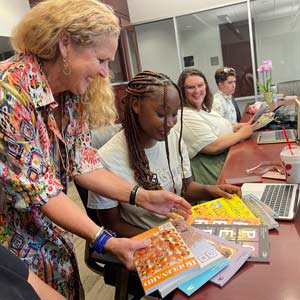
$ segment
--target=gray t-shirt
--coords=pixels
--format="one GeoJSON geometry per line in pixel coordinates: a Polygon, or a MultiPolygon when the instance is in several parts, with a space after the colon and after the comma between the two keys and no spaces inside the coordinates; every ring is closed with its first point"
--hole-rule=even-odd
{"type": "MultiPolygon", "coordinates": [[[[142,208],[130,205],[126,203],[116,201],[98,195],[93,193],[89,193],[88,207],[94,209],[107,209],[119,206],[122,219],[126,222],[134,226],[138,226],[144,229],[147,229],[166,221],[166,217],[152,213],[142,208]]],[[[124,130],[119,132],[102,147],[98,151],[104,167],[109,170],[118,175],[127,181],[136,184],[134,177],[134,173],[129,164],[128,155],[128,149],[126,139],[124,134],[124,130]]],[[[144,150],[149,161],[150,170],[158,175],[158,180],[164,190],[173,192],[173,186],[172,179],[170,175],[164,142],[157,142],[154,146],[144,150]]],[[[171,168],[175,183],[177,193],[181,195],[183,173],[182,175],[181,160],[178,149],[178,143],[179,137],[175,130],[171,130],[168,138],[171,168]]],[[[191,177],[190,164],[187,151],[183,141],[182,146],[184,177],[187,178],[191,177]]]]}

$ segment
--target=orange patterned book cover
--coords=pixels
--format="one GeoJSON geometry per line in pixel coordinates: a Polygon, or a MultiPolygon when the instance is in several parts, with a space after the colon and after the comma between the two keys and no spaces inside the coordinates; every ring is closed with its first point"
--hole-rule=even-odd
{"type": "MultiPolygon", "coordinates": [[[[138,240],[143,239],[150,239],[151,243],[145,248],[140,249],[135,252],[134,255],[135,264],[143,287],[146,295],[150,294],[154,291],[171,285],[174,289],[181,283],[197,275],[201,271],[200,264],[196,258],[191,252],[184,242],[180,235],[170,221],[159,226],[157,226],[134,237],[132,239],[138,240]]],[[[163,298],[166,295],[162,295],[163,298]]]]}
{"type": "Polygon", "coordinates": [[[214,216],[229,218],[247,218],[245,219],[251,218],[256,219],[256,217],[239,196],[233,194],[233,197],[229,199],[224,198],[220,198],[200,204],[192,207],[192,216],[209,216],[216,217],[214,216]]]}

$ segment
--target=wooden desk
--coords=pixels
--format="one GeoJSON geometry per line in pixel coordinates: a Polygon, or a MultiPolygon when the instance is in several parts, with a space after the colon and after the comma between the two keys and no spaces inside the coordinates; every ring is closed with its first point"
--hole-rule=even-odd
{"type": "MultiPolygon", "coordinates": [[[[188,299],[199,300],[300,300],[300,212],[299,208],[294,222],[280,222],[280,227],[276,230],[271,230],[269,235],[270,239],[270,263],[261,263],[247,262],[223,288],[221,288],[209,282],[189,297],[177,290],[175,291],[172,300],[184,300],[188,299]]],[[[281,160],[279,154],[284,144],[256,145],[257,132],[250,139],[234,146],[230,149],[223,168],[219,178],[218,183],[224,183],[225,178],[249,176],[244,171],[264,161],[274,160],[277,161],[281,160]]],[[[283,182],[277,180],[273,182],[283,182]]],[[[263,180],[270,182],[271,180],[263,180]]]]}
{"type": "MultiPolygon", "coordinates": [[[[218,184],[225,183],[226,178],[242,177],[251,176],[246,173],[246,169],[252,168],[260,163],[264,161],[275,161],[280,162],[280,153],[282,149],[286,144],[282,143],[276,144],[269,144],[259,145],[256,141],[258,133],[253,133],[252,137],[249,139],[231,147],[226,158],[223,168],[218,179],[218,184]]],[[[263,179],[264,182],[283,182],[283,181],[267,179],[263,179]]]]}
{"type": "MultiPolygon", "coordinates": [[[[260,163],[264,161],[276,161],[280,163],[280,153],[282,149],[287,144],[283,143],[273,144],[268,144],[258,145],[256,141],[257,139],[258,133],[254,132],[251,137],[251,138],[235,145],[234,145],[229,149],[227,157],[217,182],[218,184],[225,183],[225,179],[228,178],[242,177],[251,176],[246,173],[246,169],[252,168],[260,163]]],[[[274,107],[284,104],[292,105],[295,103],[289,100],[287,101],[280,101],[280,100],[273,104],[274,107]]],[[[242,122],[247,122],[253,115],[244,112],[242,118],[242,122]]],[[[263,179],[263,182],[282,182],[282,181],[267,179],[263,179]]]]}

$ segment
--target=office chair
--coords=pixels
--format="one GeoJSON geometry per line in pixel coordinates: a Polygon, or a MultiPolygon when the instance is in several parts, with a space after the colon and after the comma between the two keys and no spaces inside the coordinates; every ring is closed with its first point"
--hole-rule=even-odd
{"type": "MultiPolygon", "coordinates": [[[[121,262],[111,255],[109,254],[99,254],[94,251],[89,247],[89,243],[86,241],[85,252],[85,263],[91,270],[104,277],[104,283],[116,287],[114,299],[117,300],[137,300],[141,299],[144,294],[143,288],[142,287],[137,273],[129,271],[123,266],[121,262]]],[[[100,225],[96,213],[96,211],[87,207],[88,197],[88,191],[80,186],[75,182],[74,182],[79,195],[89,217],[96,223],[100,225]]]]}

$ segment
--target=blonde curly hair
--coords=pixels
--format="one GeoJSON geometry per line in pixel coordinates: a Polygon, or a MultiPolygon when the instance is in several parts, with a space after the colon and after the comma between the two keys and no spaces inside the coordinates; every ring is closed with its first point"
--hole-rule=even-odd
{"type": "MultiPolygon", "coordinates": [[[[56,60],[59,55],[59,39],[63,32],[68,32],[72,38],[73,42],[80,46],[90,47],[94,46],[96,39],[103,35],[113,35],[118,36],[120,32],[119,20],[114,14],[112,8],[95,0],[47,0],[37,4],[27,13],[14,30],[11,41],[14,49],[17,53],[29,52],[35,55],[42,60],[56,60]]],[[[83,99],[84,112],[83,117],[88,121],[90,126],[93,127],[114,123],[117,116],[114,94],[110,82],[110,78],[99,78],[94,80],[83,99]]]]}

